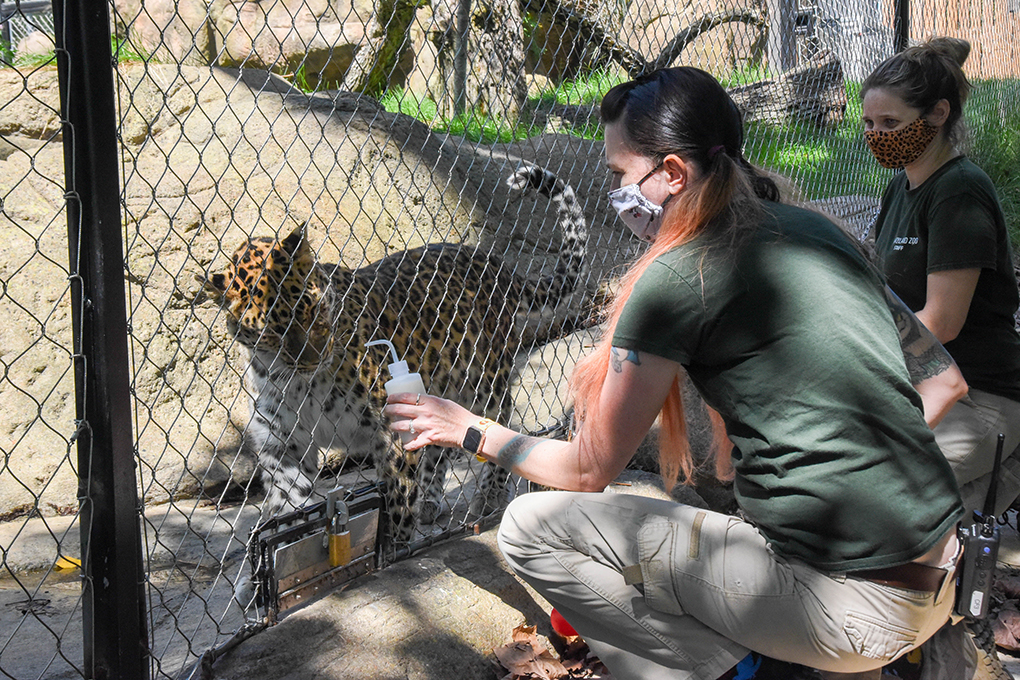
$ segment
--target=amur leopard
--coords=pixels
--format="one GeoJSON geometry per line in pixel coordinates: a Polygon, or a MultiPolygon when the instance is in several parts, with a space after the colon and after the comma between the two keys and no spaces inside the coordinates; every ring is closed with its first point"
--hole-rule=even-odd
{"type": "MultiPolygon", "coordinates": [[[[282,240],[254,237],[239,246],[225,271],[198,278],[225,310],[228,333],[251,351],[245,377],[250,396],[251,421],[245,431],[245,445],[257,453],[261,476],[267,495],[262,514],[271,517],[309,502],[319,470],[319,448],[338,447],[350,456],[372,459],[382,484],[391,540],[404,543],[413,536],[418,489],[425,490],[416,516],[425,525],[438,518],[451,454],[435,446],[407,453],[387,428],[383,418],[385,366],[392,360],[384,347],[365,348],[370,339],[388,339],[422,378],[429,394],[447,397],[498,420],[503,413],[514,361],[529,316],[554,306],[577,287],[585,256],[587,224],[572,189],[547,170],[523,166],[506,181],[515,190],[537,189],[557,206],[562,243],[554,270],[536,281],[523,278],[497,256],[460,244],[435,244],[403,251],[356,270],[317,262],[301,227],[282,240]]],[[[508,472],[486,463],[468,511],[474,516],[486,515],[502,504],[508,472]]]]}

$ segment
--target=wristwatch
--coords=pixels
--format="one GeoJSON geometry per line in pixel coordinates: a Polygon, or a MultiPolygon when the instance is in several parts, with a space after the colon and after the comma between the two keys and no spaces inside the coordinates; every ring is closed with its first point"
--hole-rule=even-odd
{"type": "Polygon", "coordinates": [[[491,427],[498,423],[490,419],[485,418],[480,420],[475,424],[468,427],[462,442],[462,448],[475,455],[482,462],[486,462],[486,459],[479,454],[485,439],[486,432],[491,427]]]}

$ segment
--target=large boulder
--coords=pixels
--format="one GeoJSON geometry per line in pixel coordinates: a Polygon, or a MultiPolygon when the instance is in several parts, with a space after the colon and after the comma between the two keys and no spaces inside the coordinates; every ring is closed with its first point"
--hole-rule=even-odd
{"type": "Polygon", "coordinates": [[[120,35],[128,38],[133,49],[160,62],[190,65],[206,65],[214,62],[217,52],[217,45],[214,41],[207,0],[159,0],[143,2],[139,0],[115,0],[114,5],[117,11],[113,14],[118,24],[115,28],[120,35]]]}
{"type": "MultiPolygon", "coordinates": [[[[370,0],[202,0],[115,0],[118,35],[127,38],[132,49],[157,62],[262,69],[284,75],[307,89],[321,89],[340,82],[365,38],[366,29],[376,5],[370,0]]],[[[423,24],[420,20],[412,30],[411,45],[391,80],[393,87],[412,82],[422,92],[435,68],[435,57],[425,38],[423,24]]],[[[424,8],[419,13],[427,24],[431,14],[424,8]]]]}
{"type": "Polygon", "coordinates": [[[339,81],[353,56],[354,48],[364,36],[365,28],[363,17],[368,17],[373,10],[373,3],[359,0],[338,7],[326,0],[302,0],[298,2],[273,0],[213,0],[209,6],[209,15],[218,47],[216,63],[225,66],[241,66],[273,70],[285,73],[304,72],[314,85],[318,80],[339,81]]]}

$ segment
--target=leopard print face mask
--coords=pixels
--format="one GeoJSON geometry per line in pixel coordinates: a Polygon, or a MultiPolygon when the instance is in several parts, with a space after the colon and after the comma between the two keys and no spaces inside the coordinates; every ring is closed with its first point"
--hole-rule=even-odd
{"type": "Polygon", "coordinates": [[[938,133],[940,128],[929,124],[923,117],[919,118],[903,128],[891,131],[869,130],[864,131],[865,140],[876,159],[883,167],[895,169],[902,168],[916,160],[928,147],[938,133]]]}

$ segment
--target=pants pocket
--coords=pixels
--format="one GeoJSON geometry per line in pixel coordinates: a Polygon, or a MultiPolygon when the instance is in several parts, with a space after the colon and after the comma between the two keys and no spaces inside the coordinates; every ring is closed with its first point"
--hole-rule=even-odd
{"type": "Polygon", "coordinates": [[[848,638],[853,649],[863,657],[881,660],[890,660],[917,644],[918,631],[895,625],[883,620],[852,611],[847,613],[844,625],[844,631],[848,638]]]}
{"type": "Polygon", "coordinates": [[[677,534],[675,525],[671,521],[660,520],[645,523],[638,532],[638,541],[639,559],[643,580],[644,599],[648,606],[660,612],[677,615],[684,615],[684,611],[679,602],[675,589],[673,555],[677,534]]]}

